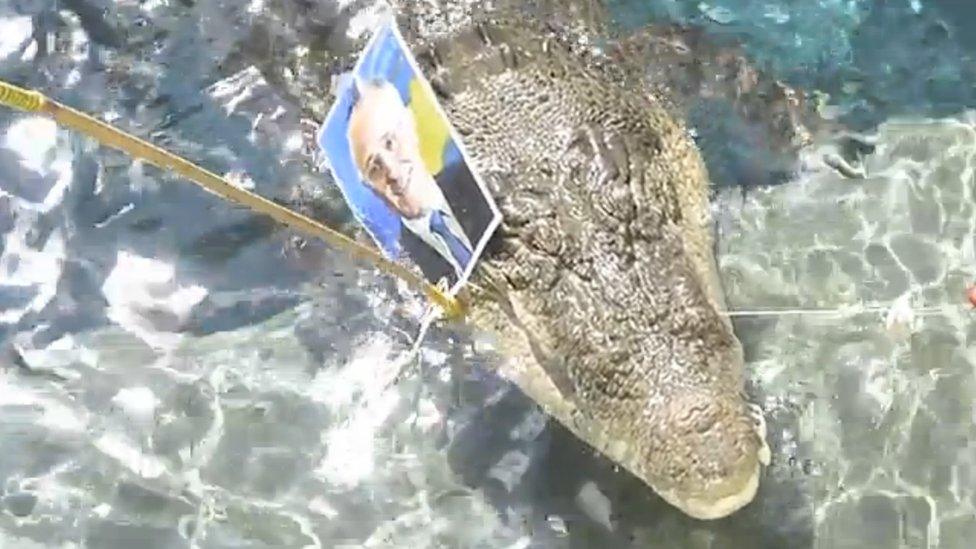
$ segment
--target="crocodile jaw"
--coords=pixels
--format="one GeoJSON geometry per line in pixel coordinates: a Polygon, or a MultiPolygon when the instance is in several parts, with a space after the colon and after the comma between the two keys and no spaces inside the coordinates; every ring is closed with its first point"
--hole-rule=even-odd
{"type": "Polygon", "coordinates": [[[701,520],[714,520],[726,517],[736,512],[751,502],[754,498],[758,490],[759,480],[761,473],[761,467],[757,461],[753,471],[745,480],[740,489],[717,499],[711,498],[683,497],[671,490],[656,490],[661,497],[670,504],[680,509],[693,518],[701,520]]]}

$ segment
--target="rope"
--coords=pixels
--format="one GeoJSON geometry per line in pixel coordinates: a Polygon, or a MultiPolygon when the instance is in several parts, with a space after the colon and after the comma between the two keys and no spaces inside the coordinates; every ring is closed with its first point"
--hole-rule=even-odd
{"type": "Polygon", "coordinates": [[[270,217],[281,223],[300,230],[319,238],[357,259],[371,264],[383,272],[397,277],[424,294],[444,311],[446,318],[459,319],[465,315],[465,307],[456,298],[448,295],[407,268],[388,259],[377,250],[360,244],[345,235],[307,217],[234,185],[225,179],[196,165],[185,159],[71,108],[49,99],[37,91],[29,91],[0,80],[0,104],[30,112],[42,112],[49,115],[62,125],[79,131],[95,139],[103,145],[124,151],[130,155],[181,175],[212,193],[270,217]]]}
{"type": "Polygon", "coordinates": [[[0,79],[0,103],[16,109],[32,112],[37,112],[43,109],[46,102],[46,98],[38,92],[24,89],[5,82],[0,79]]]}

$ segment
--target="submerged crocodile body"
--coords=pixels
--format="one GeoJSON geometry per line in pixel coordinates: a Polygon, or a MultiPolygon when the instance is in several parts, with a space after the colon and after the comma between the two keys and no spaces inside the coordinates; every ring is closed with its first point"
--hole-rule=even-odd
{"type": "Polygon", "coordinates": [[[495,333],[504,361],[501,371],[574,434],[647,483],[667,501],[697,519],[724,517],[748,503],[756,493],[762,465],[770,459],[761,417],[743,396],[744,364],[741,348],[723,311],[722,291],[712,257],[707,171],[687,130],[653,95],[623,84],[613,69],[577,50],[573,41],[545,28],[486,19],[429,42],[412,39],[417,58],[505,217],[472,279],[470,324],[495,333]]]}
{"type": "MultiPolygon", "coordinates": [[[[495,334],[501,359],[500,372],[573,433],[643,481],[667,501],[692,517],[711,520],[732,514],[755,498],[762,465],[770,460],[762,414],[743,394],[745,376],[742,349],[723,310],[723,293],[714,262],[708,197],[710,180],[700,154],[681,119],[681,92],[647,86],[640,61],[627,68],[620,55],[647,47],[662,35],[633,37],[595,52],[589,35],[600,33],[599,3],[594,0],[538,1],[485,14],[463,2],[400,2],[397,21],[447,114],[461,135],[472,162],[493,195],[504,217],[468,286],[470,328],[495,334]],[[524,6],[543,6],[534,13],[524,6]]],[[[758,123],[793,138],[804,133],[794,102],[763,110],[770,82],[747,73],[756,91],[741,92],[736,80],[723,85],[713,77],[707,91],[734,95],[733,107],[770,117],[758,123]]],[[[722,51],[707,52],[715,62],[682,69],[704,81],[710,72],[725,70],[729,58],[740,81],[744,65],[722,51]]],[[[321,86],[311,81],[304,96],[322,106],[321,86]]]]}

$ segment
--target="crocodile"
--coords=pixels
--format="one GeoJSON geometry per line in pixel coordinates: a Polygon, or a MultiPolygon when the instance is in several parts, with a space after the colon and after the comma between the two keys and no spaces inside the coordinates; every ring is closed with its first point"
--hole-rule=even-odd
{"type": "MultiPolygon", "coordinates": [[[[681,115],[680,98],[648,85],[619,55],[647,43],[622,42],[616,47],[595,47],[600,17],[587,10],[599,2],[584,0],[569,2],[528,2],[539,10],[458,8],[458,4],[398,2],[397,21],[434,93],[463,140],[473,168],[480,173],[504,216],[460,298],[469,304],[467,329],[493,335],[500,358],[498,370],[573,434],[645,483],[666,501],[693,518],[707,520],[729,516],[755,499],[763,467],[771,461],[762,412],[744,393],[745,365],[742,349],[726,313],[722,287],[714,259],[708,171],[681,115]]],[[[792,102],[784,108],[791,136],[804,134],[792,102]]]]}
{"type": "Polygon", "coordinates": [[[469,326],[492,333],[503,358],[499,370],[571,432],[646,483],[666,501],[697,519],[717,519],[735,512],[754,499],[763,467],[770,459],[761,412],[744,397],[744,361],[741,346],[726,315],[722,289],[713,257],[707,170],[688,130],[653,93],[643,93],[612,65],[587,52],[577,34],[532,19],[512,20],[499,15],[482,17],[442,38],[408,38],[418,61],[504,216],[463,297],[470,305],[469,326]]]}

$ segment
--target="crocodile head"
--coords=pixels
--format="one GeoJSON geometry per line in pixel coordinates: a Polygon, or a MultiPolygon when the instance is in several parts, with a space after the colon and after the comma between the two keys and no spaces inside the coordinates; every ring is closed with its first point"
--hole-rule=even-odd
{"type": "Polygon", "coordinates": [[[769,456],[760,419],[743,396],[744,364],[740,345],[722,311],[723,299],[712,255],[706,169],[685,127],[641,85],[578,46],[587,41],[522,22],[490,21],[427,43],[415,42],[418,60],[450,117],[505,217],[471,282],[471,325],[494,332],[505,360],[502,372],[577,436],[647,483],[664,499],[693,517],[711,519],[727,516],[754,499],[762,464],[769,456]]]}

